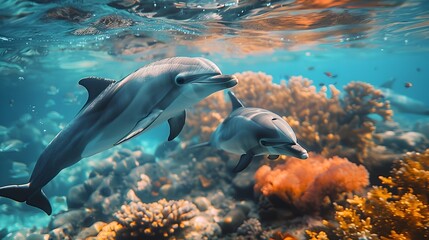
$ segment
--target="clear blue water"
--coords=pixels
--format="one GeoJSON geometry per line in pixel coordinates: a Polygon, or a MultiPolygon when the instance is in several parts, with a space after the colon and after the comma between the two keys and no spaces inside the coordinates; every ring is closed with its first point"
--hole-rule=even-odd
{"type": "MultiPolygon", "coordinates": [[[[424,0],[331,1],[327,0],[267,1],[145,1],[128,5],[131,1],[84,1],[72,0],[44,1],[0,0],[0,125],[10,129],[25,116],[31,116],[31,125],[43,137],[48,134],[52,137],[67,123],[72,120],[87,99],[86,90],[77,84],[79,79],[89,76],[97,76],[119,80],[148,63],[168,57],[179,56],[203,56],[215,62],[226,75],[246,71],[261,71],[273,76],[274,81],[278,82],[291,76],[303,76],[312,80],[315,86],[322,84],[336,84],[338,89],[352,81],[363,81],[376,86],[395,78],[394,91],[425,103],[429,107],[427,93],[429,86],[429,2],[424,0]],[[325,76],[325,71],[338,75],[336,79],[325,76]],[[53,111],[60,115],[60,119],[47,115],[53,111]],[[60,7],[74,7],[72,12],[69,8],[58,14],[60,7]],[[105,16],[115,16],[109,20],[99,21],[105,16]],[[403,85],[408,82],[413,84],[409,89],[403,85]]],[[[43,226],[49,222],[49,217],[27,207],[3,200],[0,211],[0,229],[7,228],[11,231],[24,227],[43,226]],[[42,220],[36,223],[28,215],[42,220]],[[10,221],[16,222],[15,228],[10,225],[10,221]]],[[[30,172],[41,150],[25,148],[22,154],[0,153],[0,185],[25,182],[26,177],[11,178],[12,162],[26,163],[30,172]]],[[[62,173],[46,188],[49,196],[66,195],[67,191],[61,184],[68,181],[70,186],[83,181],[85,175],[79,176],[76,169],[88,167],[82,162],[62,173]]],[[[143,145],[148,153],[152,153],[157,145],[168,137],[168,127],[164,125],[133,140],[129,145],[143,145]]],[[[395,111],[394,119],[405,124],[429,121],[428,116],[403,114],[395,111]]],[[[22,139],[30,139],[33,133],[28,129],[21,133],[22,139]]],[[[57,212],[67,206],[56,206],[57,212]]]]}

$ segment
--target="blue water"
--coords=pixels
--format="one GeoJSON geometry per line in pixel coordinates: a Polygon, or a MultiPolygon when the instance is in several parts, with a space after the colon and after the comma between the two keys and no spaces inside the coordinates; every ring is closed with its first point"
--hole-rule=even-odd
{"type": "MultiPolygon", "coordinates": [[[[20,133],[24,141],[38,141],[48,134],[52,137],[74,118],[87,99],[86,89],[78,85],[79,79],[89,76],[96,76],[119,80],[148,63],[173,56],[205,57],[217,64],[224,74],[232,74],[246,71],[263,72],[273,77],[273,81],[278,83],[292,76],[302,76],[312,80],[315,86],[334,84],[339,90],[353,80],[367,82],[377,87],[388,80],[396,79],[393,91],[429,105],[427,94],[429,86],[429,2],[424,0],[332,1],[315,0],[307,1],[145,1],[121,8],[114,4],[122,1],[80,1],[76,0],[40,1],[0,0],[0,125],[10,129],[18,123],[23,116],[31,116],[31,120],[23,121],[33,130],[25,129],[20,133]],[[53,14],[60,7],[71,7],[80,11],[60,16],[53,14]],[[115,15],[114,20],[98,22],[101,17],[115,15]],[[52,110],[60,115],[62,119],[54,119],[48,115],[52,110]],[[39,140],[31,139],[34,128],[39,132],[39,140]],[[325,72],[336,74],[336,78],[327,77],[325,72]],[[412,87],[406,88],[404,83],[411,83],[412,87]]],[[[2,199],[0,203],[0,229],[6,228],[11,232],[26,227],[43,227],[49,223],[50,218],[30,207],[2,199]],[[33,218],[41,220],[35,224],[33,218]]],[[[28,176],[13,178],[10,171],[13,162],[26,163],[29,174],[43,148],[39,147],[25,148],[12,153],[0,152],[0,185],[24,183],[28,176]]],[[[84,181],[91,167],[83,161],[64,171],[45,190],[50,197],[66,195],[69,187],[84,181]]],[[[144,134],[125,146],[141,146],[149,153],[153,153],[158,145],[166,140],[169,127],[165,124],[144,134]]],[[[429,117],[424,115],[412,115],[395,112],[394,120],[409,128],[411,123],[418,122],[429,123],[429,117]]],[[[61,202],[54,205],[55,213],[67,208],[66,204],[61,202]]],[[[96,156],[101,159],[114,150],[96,156]]],[[[0,142],[8,139],[3,137],[0,142]]]]}

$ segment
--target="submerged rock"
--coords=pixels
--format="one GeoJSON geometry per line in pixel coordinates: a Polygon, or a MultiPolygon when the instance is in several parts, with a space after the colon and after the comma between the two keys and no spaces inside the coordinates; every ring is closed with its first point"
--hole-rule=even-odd
{"type": "Polygon", "coordinates": [[[246,213],[240,208],[235,208],[237,209],[233,209],[229,212],[227,214],[220,223],[221,228],[223,233],[230,233],[236,231],[239,226],[245,221],[246,217],[246,213]]]}
{"type": "Polygon", "coordinates": [[[259,220],[255,218],[251,218],[247,220],[243,223],[243,224],[239,226],[237,230],[237,234],[241,236],[245,236],[249,237],[253,239],[259,239],[259,237],[262,233],[263,229],[262,230],[262,226],[259,220]]]}
{"type": "Polygon", "coordinates": [[[61,7],[53,8],[47,11],[46,15],[45,13],[45,18],[50,19],[61,20],[65,20],[71,22],[82,22],[89,18],[91,15],[91,13],[82,10],[74,7],[68,6],[64,6],[66,7],[61,7]]]}
{"type": "Polygon", "coordinates": [[[194,199],[194,203],[200,211],[206,211],[211,205],[210,201],[205,197],[198,197],[194,199]]]}
{"type": "Polygon", "coordinates": [[[133,25],[133,21],[129,19],[126,19],[118,15],[108,15],[98,19],[94,24],[93,22],[93,26],[99,29],[108,29],[121,28],[128,27],[132,25],[133,25]]]}
{"type": "Polygon", "coordinates": [[[253,197],[253,193],[254,193],[253,189],[255,182],[254,177],[254,173],[252,172],[246,171],[248,172],[243,172],[235,176],[232,182],[232,185],[236,191],[236,197],[239,199],[252,199],[253,197]]]}

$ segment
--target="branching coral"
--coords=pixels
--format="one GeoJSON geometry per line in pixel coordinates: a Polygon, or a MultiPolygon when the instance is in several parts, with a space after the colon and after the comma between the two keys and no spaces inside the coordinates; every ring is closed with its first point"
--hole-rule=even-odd
{"type": "Polygon", "coordinates": [[[336,205],[335,221],[339,224],[335,225],[327,222],[326,226],[335,227],[334,231],[338,237],[345,239],[356,239],[364,237],[371,237],[371,239],[429,239],[429,207],[428,203],[429,189],[429,149],[422,154],[416,153],[408,155],[402,160],[398,162],[392,172],[392,176],[387,178],[381,177],[382,182],[392,188],[392,192],[383,187],[374,187],[367,193],[366,197],[355,196],[347,202],[351,205],[347,207],[336,205]]]}
{"type": "Polygon", "coordinates": [[[309,158],[304,161],[289,157],[286,157],[286,162],[273,168],[266,165],[262,166],[256,171],[255,176],[256,182],[254,187],[255,191],[263,194],[268,197],[275,196],[279,198],[284,202],[293,206],[302,211],[311,211],[318,210],[327,196],[333,201],[337,199],[341,193],[346,192],[359,191],[368,184],[368,174],[366,170],[363,166],[358,166],[343,158],[335,157],[327,159],[319,155],[311,154],[309,158]]]}
{"type": "MultiPolygon", "coordinates": [[[[328,157],[337,156],[347,157],[354,162],[363,162],[369,148],[374,146],[373,135],[375,128],[373,120],[369,118],[369,114],[378,114],[385,120],[390,119],[392,112],[388,103],[382,97],[381,92],[366,83],[354,82],[345,87],[345,95],[343,99],[340,98],[340,92],[333,86],[323,87],[318,92],[310,80],[300,77],[292,77],[288,81],[278,84],[272,83],[272,77],[263,73],[246,72],[241,74],[235,74],[241,83],[232,89],[238,98],[248,107],[258,107],[268,109],[284,117],[295,131],[299,142],[307,149],[321,154],[328,157]]],[[[186,128],[182,137],[187,140],[199,135],[201,141],[207,141],[211,134],[222,120],[229,114],[230,108],[229,103],[225,101],[223,93],[216,93],[198,104],[189,115],[186,128]]]]}
{"type": "MultiPolygon", "coordinates": [[[[133,202],[123,205],[120,210],[114,215],[117,218],[118,224],[123,227],[118,227],[114,223],[114,228],[120,230],[114,234],[107,234],[110,236],[116,236],[116,239],[168,239],[178,234],[180,230],[188,226],[188,221],[198,214],[198,210],[193,203],[183,200],[174,201],[174,200],[169,201],[162,199],[157,202],[147,204],[140,202],[133,202]]],[[[112,227],[106,227],[107,232],[111,232],[112,227]]],[[[99,233],[103,235],[107,233],[99,233]]]]}
{"type": "Polygon", "coordinates": [[[429,203],[429,148],[425,152],[421,153],[416,153],[405,156],[403,160],[399,161],[394,168],[392,172],[392,176],[388,177],[380,177],[383,183],[396,190],[401,194],[408,192],[412,189],[412,193],[415,195],[425,203],[429,203]]]}

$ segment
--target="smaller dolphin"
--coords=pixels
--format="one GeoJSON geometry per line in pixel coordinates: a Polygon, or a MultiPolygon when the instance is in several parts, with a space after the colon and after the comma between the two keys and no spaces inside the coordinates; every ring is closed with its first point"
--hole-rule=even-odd
{"type": "Polygon", "coordinates": [[[404,95],[396,93],[391,89],[396,79],[392,79],[382,84],[380,89],[385,99],[389,101],[390,105],[399,112],[411,114],[422,115],[429,115],[429,107],[424,103],[420,101],[404,95]]]}
{"type": "Polygon", "coordinates": [[[250,163],[254,156],[265,155],[269,155],[268,158],[273,160],[278,158],[281,155],[287,155],[296,157],[302,159],[307,159],[308,155],[307,151],[297,143],[296,135],[290,126],[283,118],[276,114],[267,110],[259,108],[246,108],[235,96],[231,91],[227,91],[232,104],[232,111],[228,117],[222,122],[212,134],[209,142],[202,143],[189,147],[192,148],[210,146],[232,153],[241,155],[239,162],[233,170],[235,172],[239,172],[245,169],[250,163]]]}

